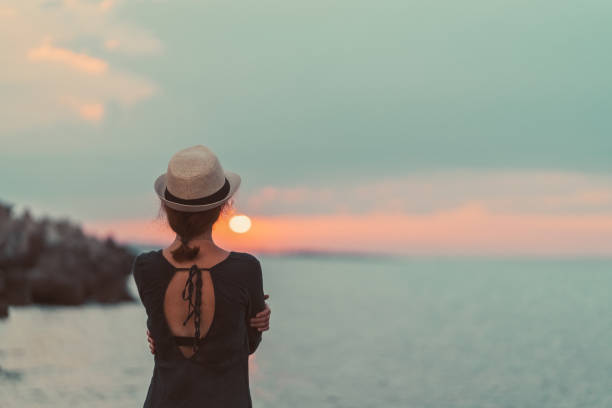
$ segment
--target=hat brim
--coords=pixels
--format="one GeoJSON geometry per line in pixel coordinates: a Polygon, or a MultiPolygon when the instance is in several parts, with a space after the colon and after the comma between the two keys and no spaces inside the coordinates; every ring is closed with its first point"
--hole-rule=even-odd
{"type": "Polygon", "coordinates": [[[222,199],[212,203],[196,205],[192,205],[177,203],[166,199],[164,195],[166,187],[166,173],[160,175],[154,182],[154,189],[158,197],[169,207],[178,211],[191,212],[196,212],[211,209],[221,205],[232,197],[240,185],[241,181],[241,177],[236,173],[225,171],[224,173],[230,186],[228,194],[222,199]]]}

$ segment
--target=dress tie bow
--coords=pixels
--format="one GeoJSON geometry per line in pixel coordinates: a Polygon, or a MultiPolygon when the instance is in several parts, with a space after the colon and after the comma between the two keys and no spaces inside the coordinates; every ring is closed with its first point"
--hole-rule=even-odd
{"type": "Polygon", "coordinates": [[[184,327],[193,315],[193,319],[195,328],[195,334],[193,347],[193,351],[196,353],[199,347],[202,296],[201,294],[202,282],[201,269],[194,264],[189,268],[189,275],[182,293],[183,300],[188,300],[188,313],[186,318],[183,323],[184,327]],[[194,283],[193,279],[195,275],[195,301],[193,300],[194,290],[194,283]]]}

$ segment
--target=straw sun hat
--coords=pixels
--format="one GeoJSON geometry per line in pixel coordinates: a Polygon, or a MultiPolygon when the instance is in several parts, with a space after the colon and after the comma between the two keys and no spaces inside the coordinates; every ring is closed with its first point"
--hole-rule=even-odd
{"type": "Polygon", "coordinates": [[[216,155],[208,147],[201,145],[196,145],[179,151],[172,156],[168,164],[167,172],[161,175],[155,180],[154,187],[156,194],[169,207],[178,211],[193,212],[207,210],[221,205],[232,197],[241,183],[241,177],[236,173],[224,171],[216,155]]]}

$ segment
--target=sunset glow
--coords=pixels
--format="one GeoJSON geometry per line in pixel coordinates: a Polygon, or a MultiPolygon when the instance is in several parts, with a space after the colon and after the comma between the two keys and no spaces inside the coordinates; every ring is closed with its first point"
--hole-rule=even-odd
{"type": "MultiPolygon", "coordinates": [[[[214,240],[221,246],[243,251],[266,252],[280,252],[304,249],[326,251],[374,252],[410,255],[428,255],[437,254],[575,256],[580,255],[612,255],[612,214],[608,213],[589,215],[560,215],[517,213],[493,213],[477,203],[445,211],[426,214],[388,214],[384,213],[257,217],[251,227],[248,234],[237,234],[227,222],[217,222],[213,229],[214,240]]],[[[166,224],[143,220],[135,220],[87,222],[84,226],[86,231],[101,236],[112,234],[118,241],[147,243],[160,246],[172,241],[174,234],[166,224]]]]}

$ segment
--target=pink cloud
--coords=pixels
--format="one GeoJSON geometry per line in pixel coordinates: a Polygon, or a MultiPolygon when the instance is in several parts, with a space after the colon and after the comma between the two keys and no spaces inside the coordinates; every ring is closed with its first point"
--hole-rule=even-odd
{"type": "Polygon", "coordinates": [[[107,11],[111,9],[114,5],[114,0],[104,0],[100,2],[99,5],[100,10],[105,11],[107,11]]]}
{"type": "Polygon", "coordinates": [[[104,60],[92,57],[82,53],[76,53],[68,49],[56,47],[47,42],[40,46],[29,50],[27,56],[30,61],[39,62],[51,62],[62,63],[80,71],[92,74],[102,74],[106,72],[108,68],[108,63],[104,60]]]}
{"type": "Polygon", "coordinates": [[[101,120],[104,114],[104,106],[100,103],[92,103],[88,104],[82,104],[79,108],[79,113],[81,117],[87,120],[92,121],[97,121],[101,120]]]}
{"type": "Polygon", "coordinates": [[[0,18],[7,18],[16,16],[17,13],[15,9],[13,8],[8,7],[4,6],[0,6],[0,18]]]}
{"type": "Polygon", "coordinates": [[[65,96],[59,99],[61,103],[70,107],[75,112],[83,119],[93,122],[97,122],[101,120],[104,116],[105,112],[105,108],[103,103],[96,101],[84,101],[76,97],[72,96],[65,96]]]}
{"type": "Polygon", "coordinates": [[[86,13],[84,12],[95,13],[104,13],[108,11],[113,8],[116,4],[116,0],[101,0],[94,2],[85,2],[81,0],[63,0],[62,6],[72,11],[86,13]]]}
{"type": "MultiPolygon", "coordinates": [[[[462,170],[411,173],[402,177],[360,182],[335,188],[328,186],[266,187],[245,198],[239,210],[252,218],[252,229],[243,235],[230,232],[225,219],[215,226],[215,239],[229,248],[257,251],[280,251],[301,250],[371,252],[401,254],[541,255],[559,256],[596,255],[612,256],[612,178],[606,175],[555,171],[475,171],[462,170]]],[[[113,233],[121,240],[165,245],[175,237],[163,222],[142,220],[109,222],[89,224],[93,231],[113,233]]]]}
{"type": "Polygon", "coordinates": [[[113,50],[119,47],[120,43],[119,40],[115,39],[109,39],[104,42],[104,45],[107,50],[113,50]]]}
{"type": "MultiPolygon", "coordinates": [[[[105,115],[105,109],[112,105],[117,108],[117,112],[127,112],[133,105],[154,95],[159,90],[157,85],[137,72],[130,72],[128,63],[117,68],[103,57],[96,56],[85,50],[73,48],[72,44],[89,44],[93,47],[100,46],[105,54],[109,51],[136,56],[159,55],[163,48],[161,41],[150,31],[123,19],[121,14],[112,12],[123,0],[63,0],[57,2],[6,0],[0,2],[0,24],[4,35],[0,36],[0,48],[6,61],[12,62],[2,67],[2,81],[12,84],[10,92],[0,92],[0,103],[4,108],[5,118],[0,123],[0,133],[11,134],[23,129],[40,129],[53,124],[65,122],[71,123],[77,120],[100,121],[105,115]],[[79,101],[75,104],[65,104],[66,95],[79,101]]],[[[12,152],[22,151],[32,140],[24,141],[16,137],[14,141],[3,148],[12,152]]],[[[32,133],[38,142],[43,142],[46,132],[40,131],[32,133]]],[[[69,143],[79,143],[80,136],[73,136],[69,143]]],[[[53,148],[60,148],[56,141],[53,148]]]]}
{"type": "Polygon", "coordinates": [[[360,180],[339,186],[318,185],[295,187],[266,187],[251,194],[245,201],[245,212],[261,215],[291,213],[322,213],[349,212],[353,213],[386,212],[420,213],[452,209],[474,201],[482,202],[490,211],[532,213],[583,213],[612,211],[612,179],[610,175],[538,170],[517,170],[507,171],[495,170],[483,171],[461,169],[441,171],[419,172],[373,180],[360,180]]]}

